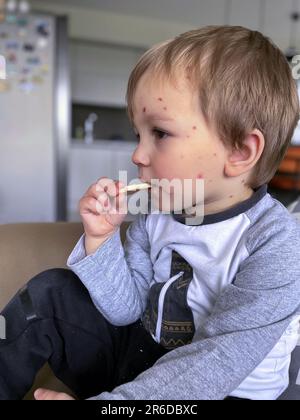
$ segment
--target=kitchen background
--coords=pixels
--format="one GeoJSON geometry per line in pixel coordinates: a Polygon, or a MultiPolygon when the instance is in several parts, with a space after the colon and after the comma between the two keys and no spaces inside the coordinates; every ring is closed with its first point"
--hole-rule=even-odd
{"type": "MultiPolygon", "coordinates": [[[[116,179],[120,170],[128,170],[128,181],[137,177],[137,170],[131,161],[131,155],[136,146],[136,139],[126,116],[125,99],[126,85],[131,69],[144,51],[154,44],[188,30],[210,24],[225,24],[242,25],[262,32],[273,39],[290,59],[300,53],[300,0],[201,0],[46,0],[0,0],[0,183],[0,223],[25,222],[49,222],[57,220],[78,220],[78,201],[89,185],[103,175],[116,179]]],[[[279,171],[270,186],[270,192],[287,205],[300,195],[300,130],[296,130],[292,145],[279,171]]]]}

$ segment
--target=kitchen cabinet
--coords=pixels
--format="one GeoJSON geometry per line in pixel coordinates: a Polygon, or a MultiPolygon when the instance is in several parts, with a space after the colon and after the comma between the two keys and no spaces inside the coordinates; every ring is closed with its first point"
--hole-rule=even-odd
{"type": "MultiPolygon", "coordinates": [[[[244,26],[251,29],[260,31],[265,35],[271,38],[283,51],[287,51],[290,43],[291,18],[291,14],[294,10],[294,0],[287,0],[283,2],[282,0],[227,0],[227,13],[225,10],[225,19],[224,24],[237,25],[244,26]]],[[[299,30],[298,35],[300,36],[299,30]]]]}
{"type": "Polygon", "coordinates": [[[81,142],[74,141],[70,150],[68,180],[68,220],[79,220],[78,205],[80,199],[91,184],[95,183],[100,177],[107,177],[115,180],[119,179],[119,171],[127,171],[128,184],[134,179],[138,178],[138,168],[131,162],[131,157],[137,145],[135,142],[125,142],[100,140],[90,145],[86,145],[81,142]]]}
{"type": "Polygon", "coordinates": [[[261,30],[260,26],[261,22],[261,10],[260,8],[261,4],[261,0],[250,0],[252,1],[244,0],[230,0],[228,3],[230,6],[228,10],[228,18],[229,22],[223,22],[226,24],[242,26],[246,27],[253,30],[261,30]]]}
{"type": "Polygon", "coordinates": [[[291,18],[291,13],[294,11],[295,3],[293,0],[266,0],[266,8],[264,30],[264,34],[269,37],[285,52],[287,51],[290,45],[291,18]]]}
{"type": "Polygon", "coordinates": [[[114,106],[125,106],[125,98],[128,79],[131,71],[144,50],[131,47],[125,47],[109,45],[98,43],[92,43],[81,41],[73,41],[71,44],[71,75],[72,97],[73,103],[88,104],[100,104],[114,106]]]}

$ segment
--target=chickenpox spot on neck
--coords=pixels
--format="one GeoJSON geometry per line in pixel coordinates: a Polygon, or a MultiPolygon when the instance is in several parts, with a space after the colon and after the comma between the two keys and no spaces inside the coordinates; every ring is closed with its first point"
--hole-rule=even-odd
{"type": "Polygon", "coordinates": [[[232,198],[230,199],[234,198],[234,195],[230,195],[229,198],[232,198]]]}
{"type": "Polygon", "coordinates": [[[203,179],[204,177],[204,175],[202,174],[198,174],[197,177],[197,179],[203,179]]]}
{"type": "Polygon", "coordinates": [[[167,107],[162,108],[166,111],[167,111],[167,107]]]}
{"type": "Polygon", "coordinates": [[[143,108],[143,113],[147,112],[146,111],[146,107],[143,108]]]}
{"type": "Polygon", "coordinates": [[[217,153],[214,153],[214,156],[217,157],[217,153]]]}
{"type": "Polygon", "coordinates": [[[158,101],[162,102],[164,100],[162,99],[164,98],[160,97],[159,96],[158,101]]]}

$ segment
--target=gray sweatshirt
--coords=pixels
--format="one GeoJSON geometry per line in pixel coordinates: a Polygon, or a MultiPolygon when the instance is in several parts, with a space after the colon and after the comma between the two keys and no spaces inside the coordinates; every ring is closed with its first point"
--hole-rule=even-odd
{"type": "Polygon", "coordinates": [[[158,400],[220,400],[229,395],[249,399],[276,399],[286,389],[289,380],[288,373],[292,351],[298,342],[300,311],[300,225],[289,213],[286,208],[267,193],[267,187],[263,186],[249,199],[229,210],[213,215],[205,216],[202,225],[190,227],[182,216],[161,214],[140,215],[128,230],[124,248],[118,231],[92,255],[86,256],[83,236],[79,241],[68,260],[68,266],[76,273],[87,288],[95,305],[107,320],[117,326],[128,325],[140,319],[155,341],[172,350],[132,381],[117,387],[110,393],[105,392],[94,398],[101,400],[133,400],[137,399],[158,400]]]}

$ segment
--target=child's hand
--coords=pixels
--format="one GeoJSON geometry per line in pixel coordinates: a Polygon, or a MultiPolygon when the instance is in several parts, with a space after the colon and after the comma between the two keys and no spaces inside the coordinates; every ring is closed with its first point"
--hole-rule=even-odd
{"type": "Polygon", "coordinates": [[[86,237],[94,240],[98,240],[102,241],[110,237],[118,228],[124,220],[128,211],[127,204],[126,194],[118,192],[125,186],[121,182],[112,180],[107,178],[101,178],[98,182],[90,186],[90,187],[80,201],[79,206],[80,213],[83,223],[86,237]]]}

